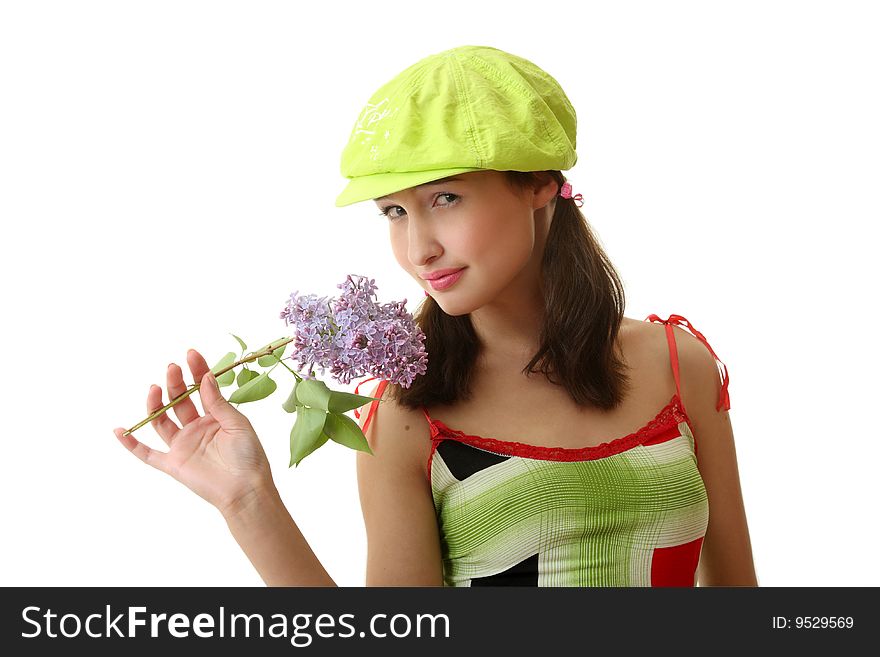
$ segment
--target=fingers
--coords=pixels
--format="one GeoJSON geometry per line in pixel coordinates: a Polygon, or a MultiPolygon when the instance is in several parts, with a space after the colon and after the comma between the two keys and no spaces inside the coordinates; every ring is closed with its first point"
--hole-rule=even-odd
{"type": "Polygon", "coordinates": [[[207,417],[209,415],[218,421],[221,428],[227,431],[239,430],[249,426],[247,419],[222,396],[211,373],[205,373],[200,382],[199,395],[207,417]]]}
{"type": "Polygon", "coordinates": [[[206,415],[210,413],[205,405],[205,394],[201,386],[204,375],[210,371],[210,367],[204,357],[196,349],[189,349],[187,353],[187,363],[193,375],[194,381],[200,383],[199,397],[204,412],[206,415]]]}
{"type": "MultiPolygon", "coordinates": [[[[169,416],[167,411],[151,421],[151,424],[155,430],[166,444],[170,446],[179,428],[169,416]]],[[[148,415],[152,413],[163,406],[162,395],[162,390],[159,386],[151,385],[147,398],[147,407],[148,415]]]]}
{"type": "Polygon", "coordinates": [[[194,349],[189,349],[187,353],[187,362],[192,373],[194,381],[200,382],[202,377],[211,369],[202,355],[194,349]]]}
{"type": "Polygon", "coordinates": [[[168,464],[165,453],[154,450],[140,442],[133,435],[123,436],[124,428],[115,428],[113,431],[117,438],[125,447],[142,461],[163,472],[169,473],[168,464]]]}
{"type": "MultiPolygon", "coordinates": [[[[176,363],[172,363],[168,366],[166,385],[169,395],[169,401],[186,392],[188,386],[184,380],[182,369],[176,363]]],[[[200,414],[191,396],[174,405],[172,409],[183,426],[199,418],[200,414]]],[[[190,349],[187,353],[187,360],[189,368],[193,375],[194,382],[199,382],[204,374],[210,369],[205,360],[196,350],[190,349]]]]}
{"type": "MultiPolygon", "coordinates": [[[[199,352],[194,349],[189,349],[187,353],[187,362],[193,377],[194,382],[201,382],[202,377],[211,370],[203,356],[199,352]]],[[[202,394],[200,391],[199,395],[202,399],[202,394]]],[[[204,410],[204,402],[201,403],[204,410]]]]}
{"type": "MultiPolygon", "coordinates": [[[[167,388],[169,395],[169,401],[186,392],[187,386],[183,379],[181,368],[177,364],[173,363],[168,366],[167,373],[167,388]]],[[[183,426],[200,417],[199,413],[194,404],[190,396],[174,405],[172,409],[183,426]]]]}

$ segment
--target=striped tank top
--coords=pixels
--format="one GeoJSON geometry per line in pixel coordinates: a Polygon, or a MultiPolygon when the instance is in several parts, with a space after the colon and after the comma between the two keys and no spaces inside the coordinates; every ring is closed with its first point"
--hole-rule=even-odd
{"type": "MultiPolygon", "coordinates": [[[[724,369],[718,410],[730,408],[727,370],[705,338],[681,315],[671,315],[667,321],[652,313],[645,321],[660,321],[665,327],[676,391],[669,403],[638,431],[594,446],[580,448],[544,447],[466,434],[434,419],[422,408],[430,427],[432,447],[427,467],[440,532],[444,586],[694,586],[709,515],[708,497],[697,464],[697,444],[681,399],[678,357],[672,325],[683,325],[704,344],[724,369]]],[[[387,382],[382,380],[374,396],[381,397],[387,382]]],[[[378,403],[371,404],[364,432],[378,403]]]]}

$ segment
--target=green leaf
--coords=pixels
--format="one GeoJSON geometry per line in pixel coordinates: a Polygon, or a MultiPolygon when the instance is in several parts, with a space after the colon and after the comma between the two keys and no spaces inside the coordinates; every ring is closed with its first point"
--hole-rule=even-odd
{"type": "Polygon", "coordinates": [[[289,413],[295,413],[297,409],[296,408],[297,403],[296,394],[296,390],[298,382],[294,379],[294,386],[286,401],[282,404],[282,408],[289,413]]]}
{"type": "Polygon", "coordinates": [[[328,407],[328,411],[336,413],[343,413],[352,409],[359,408],[369,402],[380,398],[364,396],[346,392],[331,390],[328,407]]]}
{"type": "Polygon", "coordinates": [[[290,466],[296,465],[325,442],[322,438],[325,421],[328,416],[326,412],[320,409],[301,406],[297,409],[297,419],[291,431],[290,438],[290,445],[291,455],[290,466]]]}
{"type": "Polygon", "coordinates": [[[230,403],[245,403],[254,401],[265,398],[274,392],[277,388],[276,382],[269,377],[267,372],[263,372],[256,377],[250,380],[241,387],[234,391],[229,398],[230,403]]]}
{"type": "Polygon", "coordinates": [[[319,448],[329,440],[328,436],[323,432],[314,444],[293,466],[298,467],[298,464],[305,458],[313,452],[319,448]]]}
{"type": "MultiPolygon", "coordinates": [[[[231,365],[235,360],[235,352],[227,352],[215,366],[211,368],[211,372],[215,374],[221,370],[231,365]]],[[[229,371],[215,378],[220,388],[230,385],[235,380],[235,374],[234,370],[229,370],[229,371]]]]}
{"type": "Polygon", "coordinates": [[[316,379],[304,379],[297,384],[297,399],[300,404],[327,411],[329,410],[329,404],[332,391],[328,388],[324,382],[316,379]]]}
{"type": "Polygon", "coordinates": [[[323,430],[333,441],[350,448],[368,453],[373,454],[365,437],[358,424],[352,419],[346,415],[339,413],[331,413],[327,415],[323,430]]]}
{"type": "Polygon", "coordinates": [[[237,340],[241,347],[243,352],[247,350],[247,346],[241,338],[234,334],[229,334],[231,335],[237,340]]]}
{"type": "Polygon", "coordinates": [[[242,369],[239,373],[236,380],[238,387],[240,388],[249,381],[259,376],[259,373],[253,370],[247,369],[242,369]]]}
{"type": "Polygon", "coordinates": [[[279,362],[287,345],[283,345],[283,346],[269,354],[258,358],[257,361],[260,366],[267,367],[271,366],[279,362]]]}
{"type": "Polygon", "coordinates": [[[229,352],[225,354],[215,366],[211,368],[211,372],[216,375],[219,371],[227,367],[232,364],[235,360],[235,352],[229,352]]]}

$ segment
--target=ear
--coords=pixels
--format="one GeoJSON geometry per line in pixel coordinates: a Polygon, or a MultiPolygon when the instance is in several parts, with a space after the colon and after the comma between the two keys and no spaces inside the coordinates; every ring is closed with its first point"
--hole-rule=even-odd
{"type": "Polygon", "coordinates": [[[533,209],[538,209],[542,208],[555,199],[558,194],[561,185],[547,172],[542,172],[537,175],[537,180],[534,188],[533,205],[533,209]]]}

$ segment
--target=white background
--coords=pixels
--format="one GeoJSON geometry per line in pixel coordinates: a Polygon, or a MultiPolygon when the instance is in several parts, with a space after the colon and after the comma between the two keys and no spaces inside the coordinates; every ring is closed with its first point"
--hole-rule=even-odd
{"type": "MultiPolygon", "coordinates": [[[[870,2],[388,2],[3,2],[0,11],[0,213],[2,224],[3,345],[0,582],[4,585],[263,585],[216,510],[176,481],[140,462],[119,444],[111,429],[141,421],[149,384],[165,385],[165,368],[195,346],[212,361],[236,347],[233,332],[254,348],[288,333],[278,314],[292,290],[333,295],[348,272],[375,277],[381,301],[408,298],[411,311],[423,295],[392,259],[384,221],[370,202],[337,209],[333,201],[344,185],[338,160],[361,106],[379,86],[422,57],[462,44],[490,45],[530,59],[559,80],[579,113],[578,164],[566,174],[586,201],[583,209],[626,283],[628,317],[682,314],[705,336],[730,370],[731,415],[760,585],[880,585],[877,547],[877,351],[876,261],[880,136],[877,73],[879,23],[870,2]]],[[[285,502],[314,550],[339,585],[364,585],[366,539],[357,493],[354,452],[330,442],[296,469],[288,469],[290,417],[280,409],[293,378],[279,369],[280,392],[242,409],[257,427],[285,502]]],[[[165,446],[149,426],[137,436],[155,448],[165,446]]]]}

